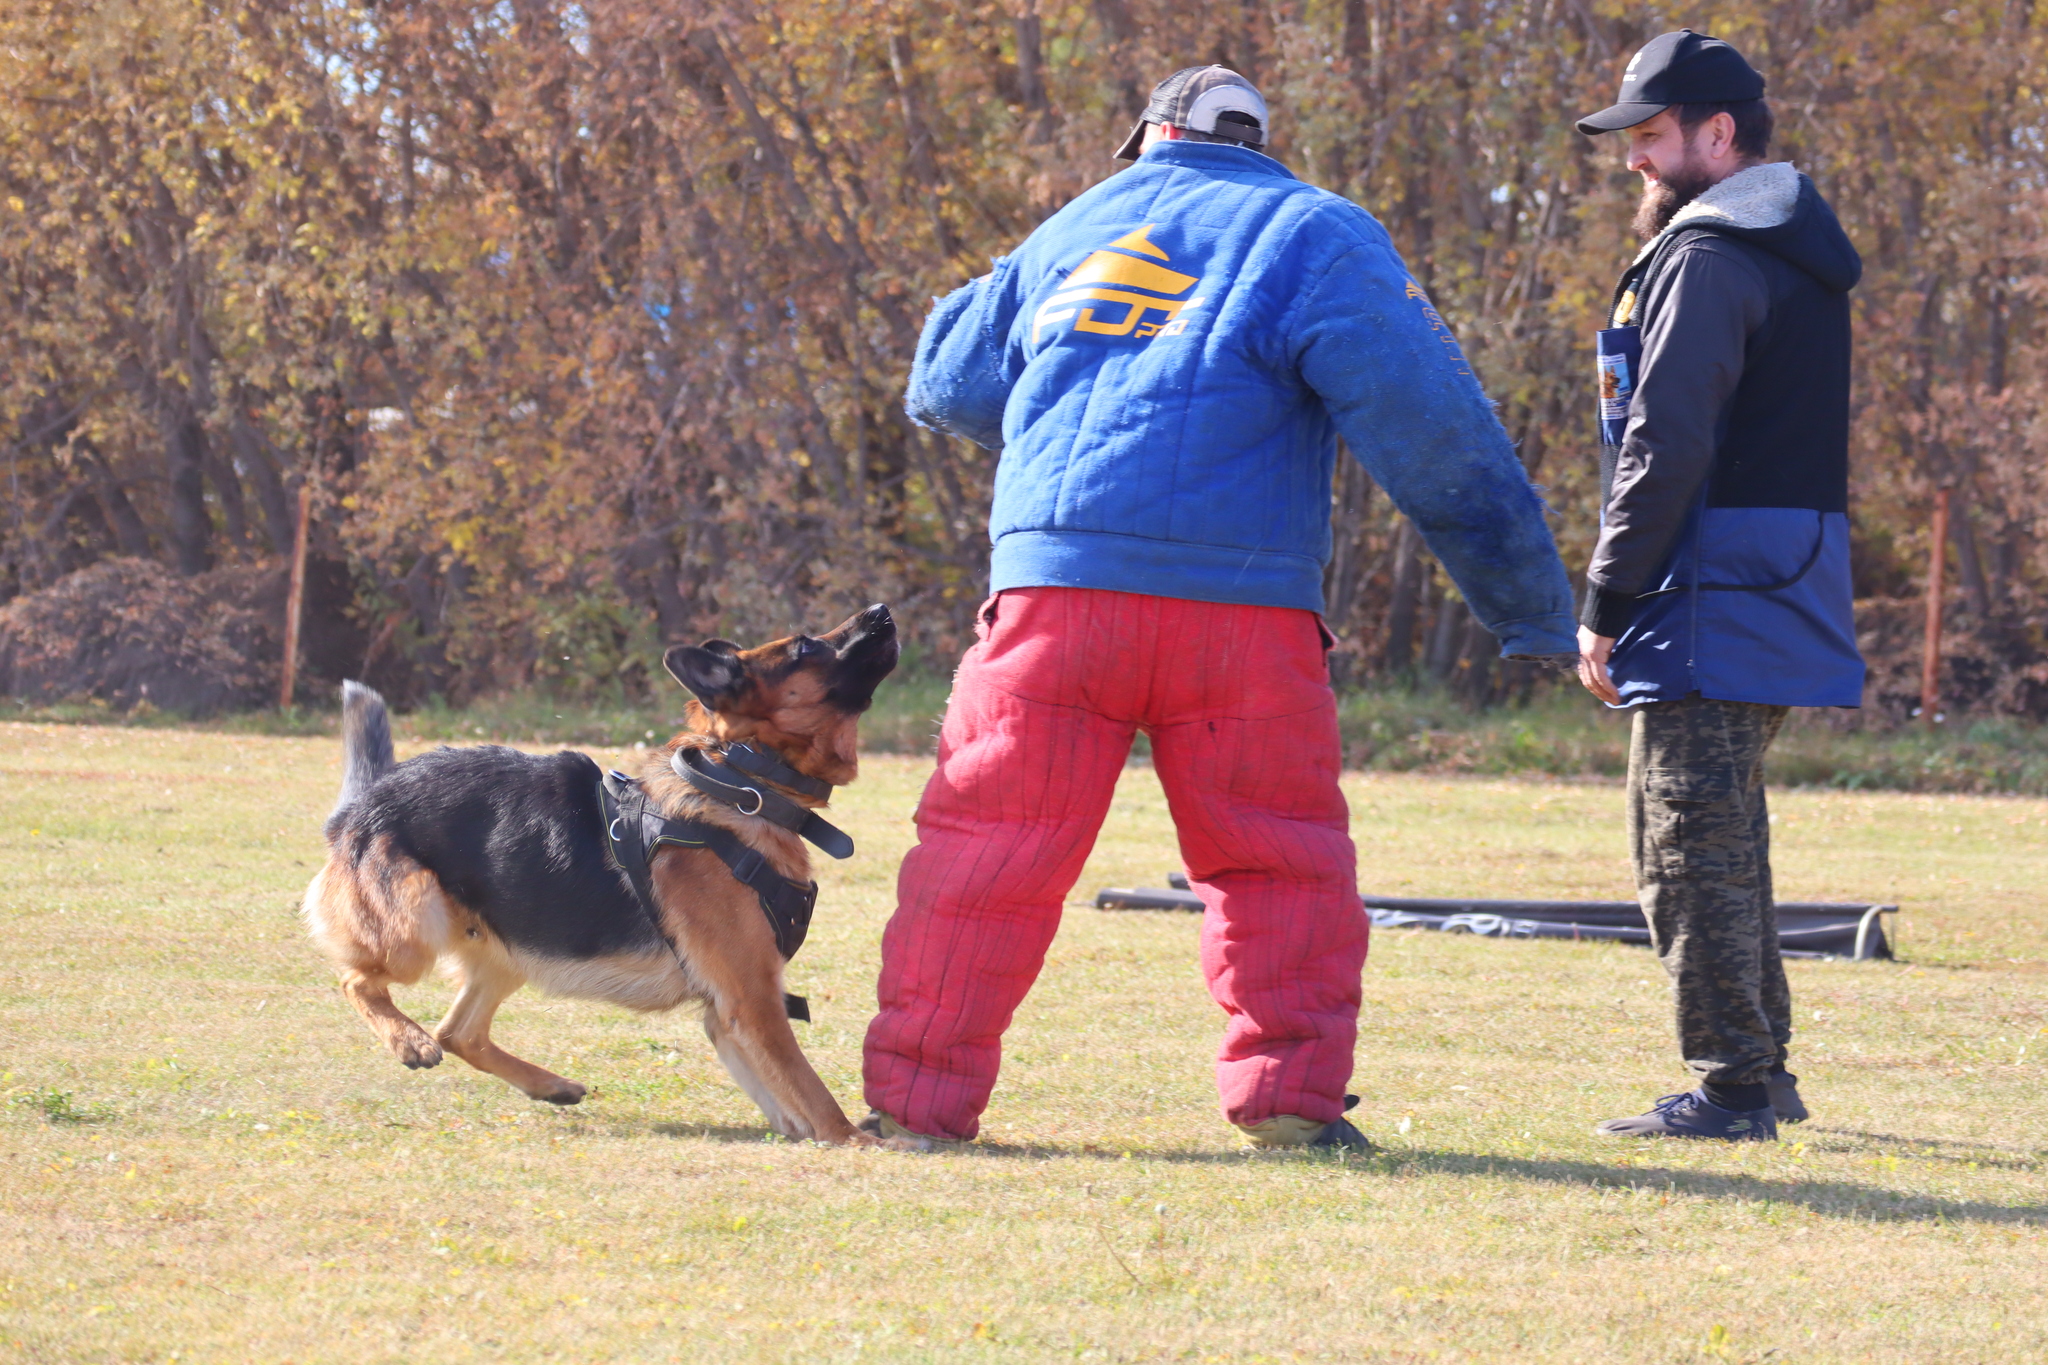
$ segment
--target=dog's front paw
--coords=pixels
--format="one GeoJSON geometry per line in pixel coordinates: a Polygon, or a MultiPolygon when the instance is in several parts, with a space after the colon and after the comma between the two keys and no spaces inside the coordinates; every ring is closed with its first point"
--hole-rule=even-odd
{"type": "Polygon", "coordinates": [[[423,1069],[435,1067],[443,1060],[443,1050],[422,1031],[415,1030],[413,1034],[402,1036],[394,1042],[393,1049],[399,1060],[409,1069],[423,1069]]]}
{"type": "Polygon", "coordinates": [[[576,1105],[583,1100],[588,1092],[586,1085],[557,1077],[555,1084],[545,1089],[531,1092],[532,1098],[553,1104],[564,1106],[576,1105]]]}

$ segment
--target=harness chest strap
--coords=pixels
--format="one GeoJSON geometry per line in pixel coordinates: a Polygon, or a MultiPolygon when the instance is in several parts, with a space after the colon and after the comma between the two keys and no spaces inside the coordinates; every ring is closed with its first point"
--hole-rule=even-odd
{"type": "MultiPolygon", "coordinates": [[[[667,818],[649,802],[636,780],[614,770],[605,775],[599,786],[600,807],[606,823],[607,842],[619,867],[626,873],[640,907],[659,936],[683,968],[683,957],[661,923],[651,884],[651,855],[661,844],[713,850],[736,879],[753,890],[775,936],[778,952],[787,962],[803,944],[816,905],[816,882],[798,883],[780,876],[762,855],[724,828],[706,823],[667,818]]],[[[807,1001],[803,997],[785,994],[785,1010],[790,1018],[810,1021],[807,1001]]]]}

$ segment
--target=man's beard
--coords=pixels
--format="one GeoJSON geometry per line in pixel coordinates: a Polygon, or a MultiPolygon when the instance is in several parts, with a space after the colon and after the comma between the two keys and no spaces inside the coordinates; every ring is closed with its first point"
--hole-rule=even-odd
{"type": "Polygon", "coordinates": [[[1679,211],[1714,183],[1689,144],[1684,159],[1670,176],[1646,183],[1632,226],[1639,239],[1646,241],[1661,233],[1679,211]]]}

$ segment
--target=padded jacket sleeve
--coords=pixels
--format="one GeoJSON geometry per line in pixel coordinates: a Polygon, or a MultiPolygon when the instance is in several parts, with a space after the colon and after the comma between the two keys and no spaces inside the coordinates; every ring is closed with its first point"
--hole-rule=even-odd
{"type": "Polygon", "coordinates": [[[1721,418],[1744,370],[1748,339],[1767,319],[1770,303],[1767,283],[1736,247],[1708,236],[1679,244],[1643,302],[1644,327],[1639,379],[1587,577],[1588,590],[1580,621],[1600,636],[1617,637],[1630,625],[1637,597],[1663,568],[1715,460],[1721,418]]]}
{"type": "Polygon", "coordinates": [[[1313,284],[1290,335],[1300,373],[1324,403],[1350,448],[1399,509],[1413,521],[1480,621],[1500,640],[1504,658],[1543,658],[1577,654],[1569,584],[1539,498],[1447,325],[1411,278],[1390,243],[1365,242],[1340,256],[1313,284]]]}
{"type": "Polygon", "coordinates": [[[905,395],[905,412],[922,426],[971,440],[993,451],[1004,445],[1002,422],[1009,394],[1021,367],[1021,354],[1014,354],[1010,339],[1018,303],[1012,258],[997,258],[992,271],[936,302],[922,329],[905,395]]]}

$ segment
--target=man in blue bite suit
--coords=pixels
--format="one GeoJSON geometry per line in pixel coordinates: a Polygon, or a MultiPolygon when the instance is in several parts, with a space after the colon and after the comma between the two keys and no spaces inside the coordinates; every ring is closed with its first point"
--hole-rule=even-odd
{"type": "Polygon", "coordinates": [[[920,341],[905,404],[917,421],[1001,451],[991,518],[991,598],[953,684],[935,772],[917,812],[919,842],[904,862],[864,1056],[869,1131],[905,1147],[974,1138],[997,1076],[1002,1032],[1035,979],[1138,731],[1149,734],[1192,884],[1206,904],[1201,967],[1228,1021],[1216,1072],[1225,1117],[1257,1147],[1364,1146],[1345,1116],[1368,935],[1339,773],[1341,755],[1320,617],[1339,434],[1421,532],[1508,657],[1574,657],[1569,588],[1539,501],[1455,341],[1372,216],[1343,198],[1301,183],[1268,154],[1266,102],[1242,75],[1214,66],[1181,70],[1162,83],[1120,155],[1137,163],[1070,202],[989,273],[936,303],[920,341]]]}
{"type": "Polygon", "coordinates": [[[1660,1100],[1649,1114],[1599,1124],[1602,1134],[1767,1141],[1808,1114],[1786,1065],[1792,1011],[1777,940],[1763,777],[1763,755],[1792,706],[1859,706],[1865,674],[1854,636],[1846,509],[1851,327],[1848,297],[1862,264],[1825,200],[1790,163],[1765,163],[1773,125],[1762,78],[1728,43],[1685,30],[1654,38],[1627,65],[1618,104],[1577,122],[1586,135],[1627,130],[1627,165],[1645,181],[1635,227],[1645,244],[1622,278],[1598,349],[1605,500],[1579,631],[1583,684],[1609,706],[1635,708],[1628,782],[1629,830],[1640,899],[1673,986],[1681,1053],[1699,1088],[1660,1100]]]}

